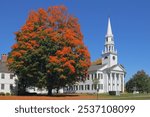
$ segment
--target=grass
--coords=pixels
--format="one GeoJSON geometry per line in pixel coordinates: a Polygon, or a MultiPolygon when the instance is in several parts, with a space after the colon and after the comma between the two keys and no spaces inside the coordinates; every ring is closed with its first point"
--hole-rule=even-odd
{"type": "Polygon", "coordinates": [[[99,95],[95,94],[61,94],[50,96],[43,95],[42,97],[41,95],[35,96],[0,96],[0,100],[98,100],[96,99],[101,100],[150,100],[150,94],[136,94],[128,93],[124,93],[119,96],[114,96],[107,94],[97,94],[99,95]]]}
{"type": "MultiPolygon", "coordinates": [[[[123,93],[125,94],[121,94],[120,96],[114,96],[107,94],[98,94],[98,99],[101,100],[150,100],[150,94],[137,94],[127,93],[123,93]]],[[[96,93],[95,96],[97,97],[96,93]]]]}

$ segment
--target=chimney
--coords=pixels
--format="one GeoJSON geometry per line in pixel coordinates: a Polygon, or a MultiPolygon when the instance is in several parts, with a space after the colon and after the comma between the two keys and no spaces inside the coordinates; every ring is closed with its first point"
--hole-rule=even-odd
{"type": "Polygon", "coordinates": [[[9,55],[5,54],[2,54],[1,57],[1,62],[7,62],[7,56],[9,55]]]}

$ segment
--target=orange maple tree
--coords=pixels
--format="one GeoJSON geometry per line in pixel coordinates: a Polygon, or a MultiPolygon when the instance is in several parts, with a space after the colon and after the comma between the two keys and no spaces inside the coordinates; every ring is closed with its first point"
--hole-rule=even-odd
{"type": "Polygon", "coordinates": [[[31,11],[28,18],[26,22],[19,31],[15,33],[16,37],[16,43],[12,46],[12,50],[9,55],[8,60],[8,64],[10,69],[15,72],[18,76],[20,89],[22,89],[24,93],[26,89],[31,86],[42,88],[45,87],[48,89],[48,94],[51,95],[52,93],[52,89],[57,88],[63,87],[67,85],[71,85],[80,80],[81,79],[83,80],[86,76],[88,68],[90,65],[90,55],[87,48],[83,42],[83,36],[81,32],[79,23],[77,18],[71,15],[67,12],[67,8],[64,6],[52,6],[45,10],[41,8],[37,11],[31,11]]]}

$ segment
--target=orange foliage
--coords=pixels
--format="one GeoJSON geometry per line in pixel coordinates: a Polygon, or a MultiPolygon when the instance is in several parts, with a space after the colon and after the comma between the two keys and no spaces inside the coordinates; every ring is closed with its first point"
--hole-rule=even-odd
{"type": "Polygon", "coordinates": [[[71,75],[73,73],[75,73],[75,69],[73,65],[70,63],[74,63],[74,61],[70,60],[72,61],[67,61],[64,65],[64,67],[68,67],[69,68],[71,72],[70,71],[71,75]]]}
{"type": "Polygon", "coordinates": [[[13,58],[8,58],[7,62],[9,63],[7,64],[11,64],[15,61],[14,60],[13,58]]]}
{"type": "Polygon", "coordinates": [[[12,53],[12,57],[21,57],[21,53],[15,51],[13,52],[12,53]]]}
{"type": "Polygon", "coordinates": [[[63,55],[67,54],[71,52],[71,47],[65,47],[61,50],[59,50],[55,53],[58,55],[63,55]]]}
{"type": "Polygon", "coordinates": [[[30,40],[29,43],[33,46],[38,47],[40,45],[36,42],[38,41],[32,40],[30,40]]]}
{"type": "Polygon", "coordinates": [[[21,54],[25,54],[27,52],[25,50],[21,50],[19,51],[21,54]]]}
{"type": "Polygon", "coordinates": [[[40,8],[38,11],[39,15],[42,19],[44,21],[47,19],[48,15],[46,11],[44,9],[40,8]]]}
{"type": "Polygon", "coordinates": [[[13,49],[17,49],[18,48],[18,44],[17,43],[13,45],[12,48],[13,49]]]}
{"type": "Polygon", "coordinates": [[[82,67],[88,67],[89,65],[90,64],[85,61],[81,60],[79,61],[82,67]]]}
{"type": "Polygon", "coordinates": [[[56,56],[49,56],[49,62],[52,63],[59,63],[59,61],[56,56]]]}
{"type": "Polygon", "coordinates": [[[39,20],[39,14],[37,12],[33,11],[31,11],[29,15],[29,16],[28,20],[32,22],[36,22],[35,23],[39,22],[40,18],[39,20]]]}

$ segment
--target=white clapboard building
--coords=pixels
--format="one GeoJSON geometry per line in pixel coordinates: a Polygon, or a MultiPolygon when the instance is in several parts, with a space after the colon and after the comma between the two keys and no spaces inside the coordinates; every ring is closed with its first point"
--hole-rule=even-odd
{"type": "Polygon", "coordinates": [[[108,24],[107,31],[105,38],[104,51],[102,51],[101,60],[101,64],[91,65],[88,70],[88,76],[84,82],[83,81],[79,82],[72,86],[68,86],[63,90],[66,92],[84,93],[96,93],[94,92],[102,93],[106,93],[110,91],[124,92],[124,80],[126,71],[125,71],[124,67],[120,64],[118,64],[118,57],[116,49],[115,50],[114,38],[111,27],[110,17],[108,20],[108,24]]]}
{"type": "Polygon", "coordinates": [[[15,81],[17,78],[18,77],[14,75],[14,73],[9,70],[8,69],[6,61],[7,63],[7,55],[6,54],[2,54],[1,56],[0,65],[0,92],[3,93],[12,93],[13,86],[14,88],[15,86],[15,81]]]}

